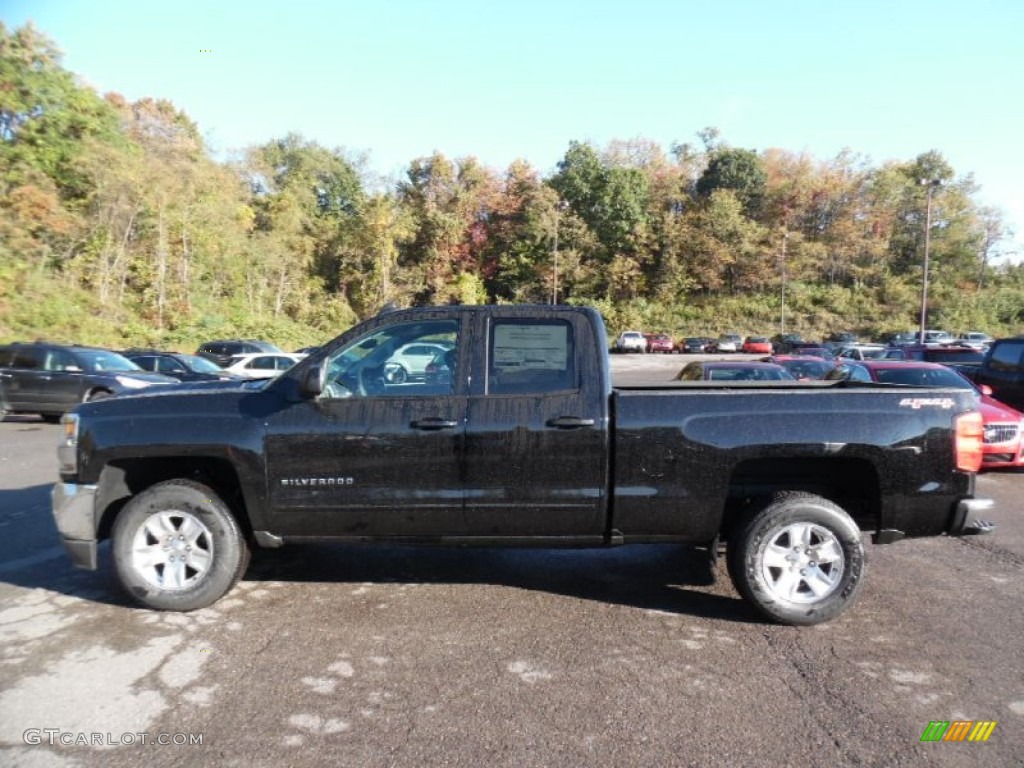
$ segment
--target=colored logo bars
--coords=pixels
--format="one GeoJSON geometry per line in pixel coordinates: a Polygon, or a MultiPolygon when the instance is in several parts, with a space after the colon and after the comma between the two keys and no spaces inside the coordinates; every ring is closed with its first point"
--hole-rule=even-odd
{"type": "Polygon", "coordinates": [[[954,741],[960,742],[964,741],[983,742],[988,741],[998,721],[931,721],[924,731],[920,739],[921,742],[954,741]]]}

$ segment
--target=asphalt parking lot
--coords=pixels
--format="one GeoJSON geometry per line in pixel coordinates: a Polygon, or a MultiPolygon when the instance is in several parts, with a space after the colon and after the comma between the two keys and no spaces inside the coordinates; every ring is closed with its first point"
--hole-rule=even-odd
{"type": "MultiPolygon", "coordinates": [[[[808,629],[763,623],[735,594],[721,564],[713,584],[699,556],[675,546],[562,551],[303,545],[257,554],[239,588],[210,608],[187,614],[162,614],[135,608],[120,593],[105,549],[99,572],[75,571],[59,546],[48,506],[59,428],[30,417],[9,417],[0,424],[0,766],[314,765],[319,766],[666,766],[845,765],[1024,766],[1024,473],[992,472],[979,477],[979,494],[994,498],[997,533],[987,538],[918,540],[871,548],[867,582],[856,607],[831,623],[808,629]],[[995,721],[987,742],[921,742],[929,722],[995,721]]],[[[616,381],[670,379],[685,357],[615,356],[616,381]]]]}

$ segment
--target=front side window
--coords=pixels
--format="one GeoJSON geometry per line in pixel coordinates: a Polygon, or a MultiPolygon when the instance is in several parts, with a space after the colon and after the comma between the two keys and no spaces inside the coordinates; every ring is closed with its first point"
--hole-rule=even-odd
{"type": "Polygon", "coordinates": [[[162,357],[158,358],[146,358],[135,361],[146,370],[153,371],[154,369],[153,363],[156,363],[155,370],[161,373],[169,375],[176,374],[182,374],[187,372],[183,365],[173,358],[167,357],[162,357]]]}
{"type": "Polygon", "coordinates": [[[84,370],[90,372],[114,372],[137,371],[142,370],[139,366],[116,352],[104,350],[78,350],[74,354],[78,364],[84,370]]]}
{"type": "Polygon", "coordinates": [[[48,371],[60,372],[71,371],[80,371],[81,369],[77,364],[75,359],[69,352],[59,349],[53,349],[48,351],[46,356],[44,368],[48,371]]]}
{"type": "Polygon", "coordinates": [[[488,392],[492,394],[524,394],[577,389],[574,340],[570,323],[562,320],[543,321],[533,320],[520,321],[511,319],[495,321],[490,328],[488,366],[488,392]]]}
{"type": "Polygon", "coordinates": [[[458,320],[430,320],[390,325],[371,332],[332,352],[325,361],[326,373],[322,397],[330,399],[375,396],[451,395],[455,389],[458,355],[458,320]]]}

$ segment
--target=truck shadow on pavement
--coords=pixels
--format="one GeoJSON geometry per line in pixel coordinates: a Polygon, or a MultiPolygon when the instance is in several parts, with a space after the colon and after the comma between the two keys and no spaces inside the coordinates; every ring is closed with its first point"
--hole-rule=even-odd
{"type": "MultiPolygon", "coordinates": [[[[712,569],[706,550],[676,545],[635,545],[606,549],[473,548],[384,545],[358,545],[318,542],[290,544],[279,550],[256,549],[243,581],[334,584],[391,583],[445,584],[492,584],[671,613],[747,623],[763,620],[731,590],[723,563],[712,569]]],[[[0,584],[47,590],[93,602],[119,606],[135,605],[120,589],[111,560],[109,541],[99,545],[99,569],[94,572],[73,568],[63,548],[50,511],[50,484],[0,492],[0,584]]]]}
{"type": "Polygon", "coordinates": [[[290,544],[279,550],[256,550],[244,580],[248,582],[281,582],[337,584],[390,583],[437,584],[487,584],[510,587],[681,615],[748,623],[763,623],[764,619],[734,593],[725,574],[724,558],[713,568],[706,550],[678,545],[635,545],[605,549],[463,548],[456,547],[370,546],[324,543],[290,544]]]}

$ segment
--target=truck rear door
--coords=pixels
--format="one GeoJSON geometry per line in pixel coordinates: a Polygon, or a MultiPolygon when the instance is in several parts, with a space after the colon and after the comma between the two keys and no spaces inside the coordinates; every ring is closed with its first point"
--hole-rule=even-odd
{"type": "Polygon", "coordinates": [[[467,413],[466,448],[464,456],[466,528],[475,536],[499,538],[513,536],[602,538],[605,530],[605,492],[608,468],[608,407],[604,370],[597,357],[604,354],[606,339],[597,340],[584,313],[559,310],[544,313],[536,308],[477,314],[474,332],[475,361],[467,413]]]}

